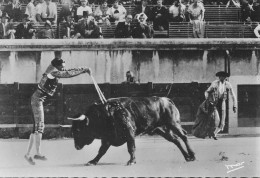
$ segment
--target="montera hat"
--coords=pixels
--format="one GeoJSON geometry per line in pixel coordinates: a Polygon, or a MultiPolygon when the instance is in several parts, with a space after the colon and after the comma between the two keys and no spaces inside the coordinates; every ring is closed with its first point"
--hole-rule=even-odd
{"type": "Polygon", "coordinates": [[[51,64],[55,67],[60,66],[64,63],[66,62],[59,58],[54,58],[51,62],[51,64]]]}
{"type": "Polygon", "coordinates": [[[219,77],[229,77],[231,75],[224,71],[220,71],[216,73],[216,76],[219,77]]]}

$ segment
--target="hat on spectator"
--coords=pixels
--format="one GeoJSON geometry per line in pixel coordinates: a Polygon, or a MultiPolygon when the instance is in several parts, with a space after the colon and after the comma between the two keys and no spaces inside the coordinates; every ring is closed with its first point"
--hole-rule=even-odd
{"type": "Polygon", "coordinates": [[[220,71],[216,73],[216,76],[219,77],[229,77],[231,75],[224,71],[220,71]]]}
{"type": "Polygon", "coordinates": [[[107,3],[109,1],[107,0],[102,0],[101,3],[102,4],[107,3]]]}
{"type": "Polygon", "coordinates": [[[30,21],[29,17],[28,19],[29,15],[27,14],[23,14],[23,19],[27,20],[25,21],[30,21]]]}
{"type": "Polygon", "coordinates": [[[112,4],[113,3],[119,2],[119,0],[112,0],[112,4]]]}
{"type": "Polygon", "coordinates": [[[51,23],[48,19],[45,23],[45,27],[48,26],[50,26],[51,29],[52,27],[51,23]]]}

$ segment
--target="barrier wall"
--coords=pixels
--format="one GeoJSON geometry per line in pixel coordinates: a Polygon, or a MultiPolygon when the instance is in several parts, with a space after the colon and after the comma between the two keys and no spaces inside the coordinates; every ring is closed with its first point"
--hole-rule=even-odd
{"type": "MultiPolygon", "coordinates": [[[[150,40],[122,39],[116,39],[104,40],[2,40],[0,43],[0,83],[6,85],[16,82],[23,84],[29,83],[36,84],[44,71],[54,57],[54,50],[62,51],[62,57],[66,62],[67,68],[71,68],[81,66],[88,66],[92,68],[93,74],[98,83],[102,83],[119,84],[125,80],[125,73],[129,70],[133,71],[136,77],[138,82],[144,84],[148,82],[157,83],[175,83],[188,84],[192,82],[205,83],[209,83],[216,79],[214,74],[220,70],[226,70],[231,72],[230,80],[232,83],[236,93],[240,93],[238,87],[249,84],[259,86],[260,60],[260,41],[257,39],[187,39],[154,39],[150,40]],[[227,49],[229,54],[227,56],[227,49]]],[[[251,118],[237,115],[243,111],[239,108],[239,113],[234,113],[229,108],[229,121],[228,125],[230,134],[256,133],[260,133],[258,125],[260,116],[259,113],[259,103],[255,103],[253,107],[256,113],[254,117],[255,123],[249,127],[237,124],[249,122],[251,118]]],[[[60,82],[64,84],[92,84],[91,79],[86,75],[81,75],[77,77],[69,79],[61,79],[60,82]]],[[[238,102],[246,96],[242,95],[239,95],[238,102]]],[[[255,100],[255,98],[251,96],[250,100],[255,100]]],[[[255,96],[260,95],[256,91],[255,96]]],[[[232,108],[232,104],[230,100],[230,108],[232,108]]],[[[181,111],[185,114],[185,110],[181,111]]]]}

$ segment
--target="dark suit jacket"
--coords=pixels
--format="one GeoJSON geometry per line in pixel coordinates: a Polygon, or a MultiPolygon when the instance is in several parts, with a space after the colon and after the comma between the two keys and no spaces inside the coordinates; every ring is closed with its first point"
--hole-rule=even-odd
{"type": "Polygon", "coordinates": [[[23,23],[22,23],[18,25],[16,29],[15,38],[18,39],[23,39],[21,38],[26,39],[31,39],[33,35],[33,33],[29,33],[29,30],[32,29],[33,29],[32,23],[31,25],[30,22],[27,26],[27,28],[25,28],[23,23]]]}
{"type": "Polygon", "coordinates": [[[19,8],[13,8],[12,4],[9,4],[5,6],[4,11],[6,13],[7,13],[11,20],[12,18],[14,22],[16,21],[20,21],[22,18],[22,10],[19,8]]]}
{"type": "Polygon", "coordinates": [[[151,38],[152,36],[152,31],[151,27],[145,24],[143,24],[137,23],[134,28],[133,27],[132,34],[133,38],[151,38]]]}
{"type": "Polygon", "coordinates": [[[78,21],[77,15],[76,14],[78,6],[79,5],[74,5],[71,10],[68,4],[63,4],[60,12],[58,22],[61,22],[63,18],[66,20],[66,18],[68,15],[72,15],[72,19],[73,17],[75,21],[78,21]]]}
{"type": "Polygon", "coordinates": [[[4,39],[4,29],[2,23],[0,23],[0,39],[4,39]]]}
{"type": "Polygon", "coordinates": [[[116,27],[115,32],[115,38],[131,38],[132,36],[132,28],[130,24],[129,26],[125,25],[125,22],[119,22],[116,27]]]}
{"type": "MultiPolygon", "coordinates": [[[[134,8],[133,12],[132,16],[133,14],[133,16],[134,18],[136,14],[138,14],[142,13],[142,5],[138,5],[134,8]]],[[[150,19],[151,12],[151,8],[147,6],[146,7],[144,12],[148,18],[147,21],[151,20],[150,19]]]]}
{"type": "Polygon", "coordinates": [[[94,22],[92,21],[88,23],[90,24],[84,24],[83,21],[80,21],[75,27],[75,33],[80,33],[83,38],[99,38],[100,36],[101,35],[102,35],[98,26],[94,24],[94,22]],[[91,34],[89,35],[85,33],[85,30],[93,30],[91,34]]]}

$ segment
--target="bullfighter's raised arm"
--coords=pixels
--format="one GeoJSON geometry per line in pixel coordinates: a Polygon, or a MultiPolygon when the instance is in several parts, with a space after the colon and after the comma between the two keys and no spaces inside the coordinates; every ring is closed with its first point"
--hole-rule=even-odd
{"type": "Polygon", "coordinates": [[[82,67],[78,68],[71,69],[60,71],[55,71],[51,72],[51,74],[53,77],[60,78],[69,78],[79,75],[83,73],[87,73],[90,74],[90,69],[86,67],[82,67]]]}

